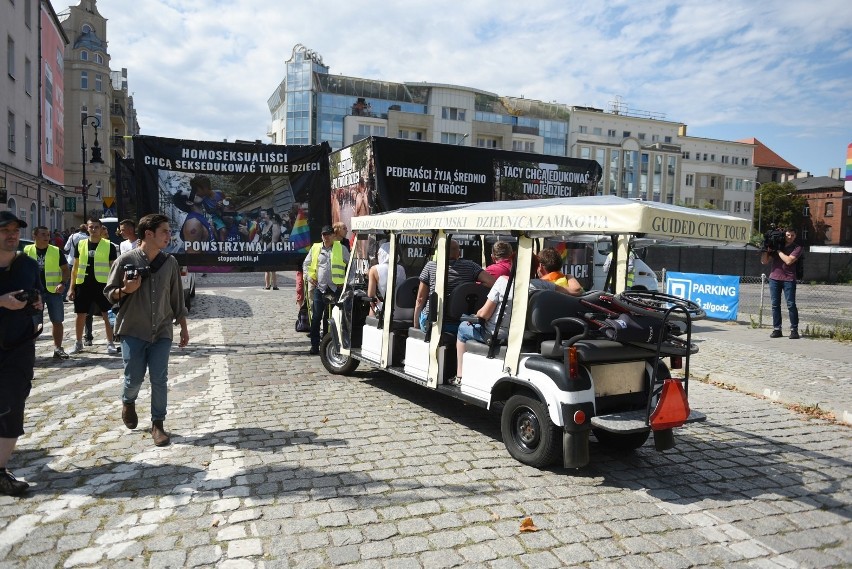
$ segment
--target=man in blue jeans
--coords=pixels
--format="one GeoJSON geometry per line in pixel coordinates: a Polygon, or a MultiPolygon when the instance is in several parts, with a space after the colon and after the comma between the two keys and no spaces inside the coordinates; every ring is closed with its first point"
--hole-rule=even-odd
{"type": "Polygon", "coordinates": [[[115,324],[115,333],[120,337],[124,364],[124,384],[122,396],[122,419],[126,427],[133,429],[139,424],[135,404],[147,367],[151,384],[151,435],[156,446],[168,446],[170,439],[164,428],[167,405],[167,380],[169,353],[172,345],[174,321],[180,325],[180,347],[185,347],[189,340],[183,290],[178,263],[175,258],[162,252],[170,243],[171,233],[168,217],[158,214],[151,214],[140,219],[136,229],[141,245],[121,255],[112,266],[104,292],[107,299],[120,305],[115,324]]]}
{"type": "Polygon", "coordinates": [[[336,238],[334,230],[331,226],[324,226],[321,231],[322,241],[312,245],[303,263],[303,271],[307,278],[311,292],[311,323],[310,338],[311,342],[310,355],[318,355],[321,339],[327,332],[327,320],[325,311],[332,298],[337,298],[344,282],[346,266],[349,260],[349,250],[343,247],[340,241],[336,238]],[[323,329],[321,337],[320,330],[321,324],[323,329]]]}
{"type": "Polygon", "coordinates": [[[785,241],[780,250],[767,250],[762,252],[761,259],[762,264],[771,264],[771,271],[769,277],[769,284],[773,321],[773,330],[769,337],[774,338],[782,337],[781,296],[782,290],[786,301],[790,323],[790,339],[799,339],[798,327],[799,321],[796,300],[796,263],[801,256],[802,248],[795,243],[796,232],[789,228],[785,232],[785,241]]]}

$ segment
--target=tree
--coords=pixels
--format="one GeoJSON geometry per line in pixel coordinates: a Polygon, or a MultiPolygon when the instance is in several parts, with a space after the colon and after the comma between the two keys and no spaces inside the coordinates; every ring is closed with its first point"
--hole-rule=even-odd
{"type": "Polygon", "coordinates": [[[774,228],[791,228],[801,234],[804,218],[804,210],[807,204],[806,199],[797,194],[797,187],[791,182],[781,183],[772,182],[761,184],[755,192],[755,209],[756,229],[760,234],[774,228]]]}

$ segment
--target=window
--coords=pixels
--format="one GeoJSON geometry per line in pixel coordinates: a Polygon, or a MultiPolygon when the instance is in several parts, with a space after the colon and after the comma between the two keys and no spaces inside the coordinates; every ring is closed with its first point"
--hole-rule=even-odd
{"type": "Polygon", "coordinates": [[[737,179],[736,182],[736,191],[742,191],[743,189],[743,184],[744,180],[742,179],[737,179]]]}
{"type": "Polygon", "coordinates": [[[747,158],[742,158],[742,165],[744,166],[748,166],[749,159],[747,158]]]}
{"type": "Polygon", "coordinates": [[[499,142],[496,138],[488,137],[477,137],[477,146],[481,148],[490,148],[495,149],[500,148],[499,142]]]}
{"type": "Polygon", "coordinates": [[[593,130],[593,135],[601,136],[602,134],[602,128],[600,127],[594,127],[593,130]]]}
{"type": "Polygon", "coordinates": [[[665,136],[664,138],[664,142],[668,144],[670,144],[672,141],[672,137],[670,136],[665,136]]]}
{"type": "Polygon", "coordinates": [[[15,78],[15,43],[13,39],[9,36],[7,39],[7,71],[9,76],[13,79],[15,78]]]}
{"type": "Polygon", "coordinates": [[[734,213],[741,213],[742,207],[742,202],[740,201],[735,201],[734,204],[734,213]]]}
{"type": "Polygon", "coordinates": [[[587,134],[587,127],[585,126],[579,126],[579,133],[582,134],[587,134]]]}
{"type": "Polygon", "coordinates": [[[803,216],[806,217],[810,217],[810,207],[809,205],[805,205],[803,209],[803,216]]]}
{"type": "Polygon", "coordinates": [[[701,175],[699,179],[700,181],[700,187],[705,188],[703,187],[708,187],[708,176],[706,175],[701,175]]]}
{"type": "Polygon", "coordinates": [[[585,159],[590,159],[591,157],[591,148],[587,146],[581,146],[580,149],[580,158],[585,159]]]}
{"type": "Polygon", "coordinates": [[[687,174],[685,180],[685,185],[691,187],[694,185],[694,175],[692,174],[687,174]]]}
{"type": "Polygon", "coordinates": [[[707,161],[708,159],[708,155],[709,154],[705,153],[703,155],[703,161],[707,161]]]}
{"type": "Polygon", "coordinates": [[[638,139],[643,141],[646,140],[646,134],[640,132],[638,135],[638,139]]]}
{"type": "Polygon", "coordinates": [[[711,154],[710,157],[710,161],[715,161],[715,154],[711,154]]]}
{"type": "Polygon", "coordinates": [[[98,119],[98,124],[103,125],[102,109],[100,108],[96,108],[95,113],[96,118],[98,119]]]}
{"type": "Polygon", "coordinates": [[[465,121],[465,109],[462,109],[450,107],[442,107],[442,119],[448,120],[465,121]]]}
{"type": "Polygon", "coordinates": [[[686,197],[684,200],[684,204],[687,206],[691,206],[693,202],[693,198],[689,197],[686,197]]]}
{"type": "Polygon", "coordinates": [[[746,213],[751,213],[751,202],[745,201],[747,202],[743,202],[743,212],[746,213]]]}
{"type": "Polygon", "coordinates": [[[726,155],[722,155],[721,160],[722,163],[725,164],[729,163],[729,157],[726,155]]]}
{"type": "Polygon", "coordinates": [[[84,90],[88,90],[88,72],[86,71],[81,71],[80,80],[80,88],[84,90]]]}
{"type": "Polygon", "coordinates": [[[833,215],[834,203],[832,202],[828,202],[825,204],[824,217],[832,217],[833,215]]]}
{"type": "Polygon", "coordinates": [[[422,141],[423,139],[423,132],[419,131],[407,130],[402,129],[398,131],[398,138],[422,141]]]}
{"type": "Polygon", "coordinates": [[[26,27],[32,29],[32,0],[25,0],[24,5],[24,19],[26,27]]]}
{"type": "Polygon", "coordinates": [[[9,110],[7,117],[7,137],[8,151],[15,153],[15,114],[9,110]]]}
{"type": "Polygon", "coordinates": [[[84,50],[81,50],[80,55],[80,60],[83,61],[88,61],[89,57],[88,51],[84,50]]]}
{"type": "Polygon", "coordinates": [[[654,142],[659,142],[659,135],[654,134],[653,136],[652,134],[651,141],[654,142]]]}
{"type": "Polygon", "coordinates": [[[24,146],[26,160],[31,161],[33,156],[32,132],[32,128],[29,123],[25,123],[24,137],[24,141],[25,147],[24,146]]]}
{"type": "Polygon", "coordinates": [[[682,156],[685,160],[689,160],[690,158],[690,152],[684,152],[682,155],[682,156]]]}
{"type": "Polygon", "coordinates": [[[733,181],[730,177],[725,177],[724,188],[726,190],[731,190],[733,187],[733,181]]]}
{"type": "Polygon", "coordinates": [[[84,24],[81,29],[82,34],[88,34],[93,32],[94,31],[90,24],[84,24]]]}
{"type": "Polygon", "coordinates": [[[512,149],[515,151],[521,151],[533,153],[535,152],[535,141],[516,141],[518,140],[512,142],[512,149]]]}
{"type": "Polygon", "coordinates": [[[616,131],[613,129],[608,129],[607,137],[615,137],[616,135],[616,131]]]}
{"type": "Polygon", "coordinates": [[[81,108],[81,122],[86,120],[85,119],[85,118],[88,114],[88,109],[87,105],[82,105],[81,108]]]}
{"type": "Polygon", "coordinates": [[[732,164],[737,165],[739,164],[739,157],[734,156],[733,158],[732,156],[732,164]]]}
{"type": "Polygon", "coordinates": [[[104,62],[103,58],[100,54],[96,53],[95,56],[95,62],[98,64],[102,65],[104,62]]]}
{"type": "Polygon", "coordinates": [[[29,58],[25,58],[24,65],[24,85],[25,91],[27,95],[32,95],[32,80],[33,76],[32,71],[32,63],[29,58]]]}
{"type": "Polygon", "coordinates": [[[103,88],[103,78],[102,74],[95,74],[95,90],[98,92],[102,92],[103,88]]]}
{"type": "Polygon", "coordinates": [[[457,133],[453,133],[441,132],[441,142],[445,144],[452,144],[456,145],[462,143],[464,139],[464,134],[457,133]]]}
{"type": "Polygon", "coordinates": [[[710,187],[713,188],[717,187],[717,177],[715,176],[710,176],[710,187]]]}
{"type": "Polygon", "coordinates": [[[723,205],[723,209],[724,211],[729,212],[731,211],[731,201],[729,200],[724,200],[723,205]]]}
{"type": "Polygon", "coordinates": [[[631,136],[631,132],[629,131],[623,131],[623,137],[626,138],[631,136]]]}

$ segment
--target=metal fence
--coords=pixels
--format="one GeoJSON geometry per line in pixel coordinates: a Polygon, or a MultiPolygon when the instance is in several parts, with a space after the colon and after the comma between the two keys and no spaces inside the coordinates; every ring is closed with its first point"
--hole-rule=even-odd
{"type": "MultiPolygon", "coordinates": [[[[817,284],[800,281],[797,286],[796,299],[800,321],[799,328],[801,332],[808,327],[812,328],[817,327],[830,330],[836,327],[852,328],[852,284],[817,284]]],[[[736,321],[760,327],[772,327],[771,303],[767,275],[762,273],[759,277],[740,276],[738,315],[736,321]]],[[[785,299],[782,294],[781,306],[783,323],[788,327],[789,321],[785,299]]],[[[660,290],[665,291],[665,271],[660,271],[658,275],[660,290]]]]}

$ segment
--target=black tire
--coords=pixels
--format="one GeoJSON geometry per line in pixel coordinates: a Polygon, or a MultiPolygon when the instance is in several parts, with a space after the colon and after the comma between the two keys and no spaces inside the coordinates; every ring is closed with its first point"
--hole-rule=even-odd
{"type": "Polygon", "coordinates": [[[336,348],[334,343],[330,334],[326,334],[321,341],[320,348],[320,358],[323,365],[329,373],[340,375],[347,375],[352,373],[358,367],[359,361],[353,358],[342,356],[336,348]]]}
{"type": "Polygon", "coordinates": [[[542,468],[550,465],[557,459],[561,451],[559,430],[551,421],[545,405],[536,399],[526,395],[515,394],[505,403],[501,417],[501,430],[504,443],[511,456],[522,463],[537,468],[542,468]]]}
{"type": "Polygon", "coordinates": [[[619,451],[632,451],[643,446],[650,436],[650,429],[645,431],[629,433],[616,433],[606,430],[593,428],[592,430],[599,443],[611,449],[619,451]]]}
{"type": "MultiPolygon", "coordinates": [[[[613,297],[613,304],[627,311],[644,316],[650,316],[662,319],[669,308],[675,306],[685,309],[689,314],[692,320],[698,320],[704,318],[707,313],[695,302],[661,292],[641,290],[627,290],[613,297]]],[[[669,318],[677,320],[685,320],[686,316],[682,310],[673,310],[670,314],[669,318]]]]}

